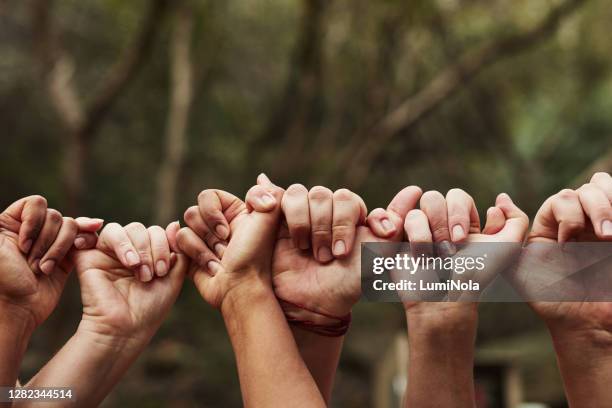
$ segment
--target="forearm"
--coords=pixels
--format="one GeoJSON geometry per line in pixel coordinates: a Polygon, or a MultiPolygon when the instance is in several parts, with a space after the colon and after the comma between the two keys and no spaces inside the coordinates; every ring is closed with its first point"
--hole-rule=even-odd
{"type": "MultiPolygon", "coordinates": [[[[17,383],[18,375],[21,363],[29,342],[34,327],[29,322],[27,316],[23,316],[18,313],[14,313],[3,306],[1,311],[0,322],[0,386],[14,387],[17,383]]],[[[0,406],[10,406],[10,404],[6,404],[0,403],[0,406]]]]}
{"type": "Polygon", "coordinates": [[[448,407],[475,407],[474,384],[473,379],[474,347],[477,325],[475,317],[467,316],[459,320],[451,321],[430,321],[427,315],[415,314],[407,314],[409,348],[408,377],[405,401],[405,407],[441,406],[448,407]]]}
{"type": "MultiPolygon", "coordinates": [[[[74,395],[80,406],[96,406],[100,404],[145,347],[147,341],[131,338],[114,336],[96,331],[88,322],[82,321],[77,331],[54,357],[35,375],[25,387],[29,388],[50,387],[66,387],[72,389],[74,395]]],[[[70,401],[60,402],[46,405],[53,407],[68,406],[70,401]]],[[[23,407],[31,405],[26,402],[15,406],[23,407]]]]}
{"type": "Polygon", "coordinates": [[[330,401],[335,377],[344,340],[344,336],[334,337],[325,336],[292,326],[292,331],[300,353],[320,392],[327,403],[330,401]]]}
{"type": "Polygon", "coordinates": [[[612,344],[609,333],[555,333],[551,330],[560,370],[569,404],[574,407],[592,406],[596,403],[600,406],[612,406],[612,393],[610,393],[610,384],[612,380],[612,344]],[[601,339],[601,334],[606,338],[601,339]]]}
{"type": "Polygon", "coordinates": [[[271,289],[262,284],[255,284],[239,292],[237,288],[231,291],[224,300],[221,309],[235,354],[238,368],[238,372],[245,406],[268,407],[275,407],[291,401],[293,406],[325,406],[323,399],[299,352],[283,313],[271,289]]]}

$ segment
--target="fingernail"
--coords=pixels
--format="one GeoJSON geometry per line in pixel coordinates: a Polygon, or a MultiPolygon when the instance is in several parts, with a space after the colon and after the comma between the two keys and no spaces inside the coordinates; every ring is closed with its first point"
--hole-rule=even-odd
{"type": "Polygon", "coordinates": [[[215,229],[217,236],[221,239],[225,239],[229,236],[229,232],[228,228],[224,225],[222,224],[220,224],[216,226],[215,229]]]}
{"type": "Polygon", "coordinates": [[[146,265],[142,265],[141,270],[141,278],[143,282],[147,282],[153,279],[153,275],[150,268],[146,265]]]}
{"type": "Polygon", "coordinates": [[[42,270],[40,270],[40,259],[36,259],[32,261],[31,265],[31,269],[36,273],[37,273],[42,270]]]}
{"type": "Polygon", "coordinates": [[[166,275],[168,272],[167,266],[165,261],[161,260],[158,260],[156,264],[156,269],[157,275],[161,277],[166,275]]]}
{"type": "Polygon", "coordinates": [[[74,246],[78,249],[82,249],[84,248],[86,244],[86,240],[84,238],[80,237],[75,239],[74,246]]]}
{"type": "Polygon", "coordinates": [[[225,245],[221,243],[217,243],[214,247],[216,253],[218,257],[222,258],[226,247],[225,246],[225,245]]]}
{"type": "Polygon", "coordinates": [[[444,258],[453,256],[457,252],[454,244],[446,240],[441,242],[438,245],[438,252],[440,256],[444,258]]]}
{"type": "Polygon", "coordinates": [[[381,223],[383,228],[385,232],[390,233],[394,232],[395,231],[395,227],[393,223],[387,219],[386,218],[381,221],[381,223]]]}
{"type": "Polygon", "coordinates": [[[44,274],[49,275],[54,271],[56,263],[54,260],[48,260],[46,261],[40,265],[40,269],[44,274]]]}
{"type": "Polygon", "coordinates": [[[271,194],[267,193],[260,197],[265,206],[271,206],[275,204],[276,202],[276,200],[271,194]]]}
{"type": "Polygon", "coordinates": [[[220,264],[216,261],[212,260],[208,262],[207,266],[210,272],[213,276],[217,274],[220,270],[220,264]]]}
{"type": "Polygon", "coordinates": [[[603,235],[608,236],[612,236],[612,221],[610,220],[604,220],[602,223],[602,231],[603,235]]]}
{"type": "Polygon", "coordinates": [[[465,238],[465,232],[461,225],[455,225],[452,230],[453,240],[454,241],[458,241],[464,238],[465,238]]]}
{"type": "Polygon", "coordinates": [[[30,250],[32,246],[33,242],[32,240],[27,240],[23,245],[24,254],[25,253],[29,253],[30,250]]]}
{"type": "Polygon", "coordinates": [[[104,220],[99,218],[94,218],[90,220],[94,223],[101,224],[105,223],[104,222],[104,220]]]}
{"type": "Polygon", "coordinates": [[[302,237],[301,239],[300,237],[298,244],[298,248],[302,250],[306,250],[311,246],[307,237],[302,237]]]}
{"type": "Polygon", "coordinates": [[[339,240],[335,242],[333,250],[334,255],[338,256],[343,255],[345,254],[346,250],[346,246],[343,240],[339,240]]]}
{"type": "Polygon", "coordinates": [[[138,264],[140,261],[139,257],[131,250],[126,252],[126,260],[128,261],[128,265],[130,266],[134,266],[138,264]]]}
{"type": "Polygon", "coordinates": [[[319,261],[322,262],[327,262],[332,260],[333,256],[330,250],[331,249],[326,246],[322,246],[324,247],[320,247],[317,253],[319,261]]]}

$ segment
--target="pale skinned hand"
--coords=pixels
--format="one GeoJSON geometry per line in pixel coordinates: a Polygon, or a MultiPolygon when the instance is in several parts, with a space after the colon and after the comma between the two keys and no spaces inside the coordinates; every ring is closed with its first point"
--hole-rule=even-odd
{"type": "MultiPolygon", "coordinates": [[[[420,209],[411,210],[406,217],[404,226],[408,241],[415,244],[418,250],[433,254],[434,250],[432,243],[436,243],[438,251],[443,250],[445,254],[436,254],[440,256],[451,256],[456,252],[455,244],[468,244],[462,247],[469,250],[469,243],[481,242],[502,243],[517,243],[516,247],[508,247],[508,252],[502,253],[505,248],[491,248],[495,253],[495,262],[487,262],[487,276],[492,277],[516,255],[527,231],[529,223],[528,217],[515,205],[507,194],[501,194],[497,197],[495,206],[488,208],[486,224],[482,231],[477,209],[472,196],[460,189],[450,189],[446,197],[437,191],[429,191],[423,194],[420,201],[420,209]]],[[[474,314],[477,304],[473,302],[429,302],[405,301],[404,305],[408,313],[424,313],[445,319],[449,316],[439,313],[474,314]]]]}
{"type": "MultiPolygon", "coordinates": [[[[171,252],[166,231],[158,226],[146,227],[139,223],[132,223],[124,227],[112,222],[103,228],[95,249],[78,251],[73,255],[80,284],[83,307],[83,315],[80,328],[104,335],[147,340],[153,335],[174,303],[182,287],[188,264],[186,259],[171,252]]],[[[174,235],[179,227],[177,222],[168,225],[168,235],[174,235]]]]}
{"type": "MultiPolygon", "coordinates": [[[[564,243],[569,241],[586,242],[595,242],[612,241],[612,177],[607,173],[595,173],[588,183],[575,190],[565,189],[547,199],[537,213],[528,239],[530,243],[564,243]]],[[[612,344],[612,302],[532,302],[531,306],[545,321],[554,333],[591,334],[612,344]]],[[[566,252],[566,262],[571,262],[568,258],[566,252]]]]}
{"type": "Polygon", "coordinates": [[[386,210],[377,209],[366,219],[367,210],[362,198],[345,188],[334,192],[322,186],[313,187],[309,192],[303,185],[292,185],[285,192],[282,205],[287,227],[281,230],[275,248],[273,260],[273,280],[276,295],[281,299],[315,312],[340,317],[347,315],[361,296],[360,266],[362,242],[379,242],[401,240],[401,226],[405,213],[414,206],[422,191],[416,187],[408,187],[397,195],[386,210]]]}
{"type": "Polygon", "coordinates": [[[205,190],[198,196],[198,206],[190,207],[185,214],[185,221],[188,227],[181,229],[175,237],[171,237],[177,248],[192,260],[189,275],[193,277],[194,283],[205,301],[215,307],[220,308],[228,293],[238,287],[246,286],[256,283],[271,288],[270,262],[272,255],[273,243],[278,230],[282,189],[264,182],[268,179],[263,174],[258,177],[259,184],[251,188],[247,194],[247,202],[256,202],[256,209],[229,193],[219,190],[205,190]]]}
{"type": "Polygon", "coordinates": [[[47,208],[47,202],[42,196],[29,196],[15,202],[0,214],[0,302],[6,311],[23,314],[33,329],[41,324],[56,307],[70,272],[74,268],[69,255],[76,248],[92,248],[96,243],[96,232],[101,226],[103,221],[98,219],[64,217],[56,210],[47,208]]]}

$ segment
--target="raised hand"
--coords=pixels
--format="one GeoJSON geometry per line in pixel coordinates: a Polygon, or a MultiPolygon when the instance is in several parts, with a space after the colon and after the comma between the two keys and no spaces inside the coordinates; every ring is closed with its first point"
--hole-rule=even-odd
{"type": "Polygon", "coordinates": [[[278,229],[280,209],[278,205],[283,193],[282,189],[272,186],[267,188],[257,185],[252,188],[247,195],[248,201],[256,203],[258,208],[255,212],[242,201],[227,192],[216,190],[205,190],[198,197],[199,206],[189,208],[185,214],[185,221],[189,227],[182,228],[175,238],[178,248],[193,260],[190,270],[190,275],[204,299],[214,307],[220,307],[228,292],[243,284],[262,283],[271,288],[270,265],[273,245],[278,229]]]}
{"type": "Polygon", "coordinates": [[[280,204],[283,191],[270,183],[265,175],[260,175],[256,186],[249,191],[246,201],[255,205],[248,205],[229,193],[217,190],[204,190],[198,198],[198,206],[187,210],[185,216],[188,227],[181,230],[176,237],[171,238],[178,248],[192,259],[191,274],[200,293],[207,302],[221,310],[235,353],[245,406],[276,406],[285,404],[291,400],[293,405],[324,406],[323,399],[297,348],[295,341],[272,289],[271,262],[280,219],[280,204]],[[274,370],[269,369],[270,361],[274,361],[274,370]]]}
{"type": "Polygon", "coordinates": [[[32,329],[41,324],[53,310],[58,302],[68,276],[73,267],[68,255],[75,245],[81,248],[93,247],[96,241],[95,232],[102,226],[102,220],[85,218],[74,219],[62,216],[57,210],[47,208],[47,201],[42,196],[31,196],[16,201],[0,214],[0,301],[6,314],[10,310],[24,315],[25,319],[30,322],[32,329]]]}
{"type": "Polygon", "coordinates": [[[273,262],[273,279],[276,296],[288,303],[283,306],[288,314],[294,313],[296,304],[319,314],[342,317],[348,314],[361,295],[360,277],[361,243],[400,240],[402,236],[401,227],[405,213],[415,205],[421,193],[417,187],[409,187],[399,192],[386,210],[375,209],[367,220],[370,227],[366,226],[366,206],[359,196],[348,190],[342,189],[335,192],[323,187],[315,187],[308,191],[303,185],[291,185],[284,194],[282,206],[288,228],[281,229],[275,248],[273,262]]]}
{"type": "MultiPolygon", "coordinates": [[[[591,302],[587,300],[572,302],[549,302],[533,301],[529,304],[547,325],[552,337],[570,405],[575,406],[592,406],[595,400],[599,406],[612,406],[612,395],[609,391],[609,382],[612,377],[612,363],[609,358],[612,353],[612,302],[591,302]]],[[[540,265],[534,274],[548,273],[555,268],[549,257],[549,252],[553,251],[557,256],[562,253],[562,262],[571,267],[585,262],[584,250],[577,251],[554,244],[563,244],[569,241],[585,242],[580,246],[586,250],[589,242],[612,241],[612,177],[606,173],[596,173],[588,183],[575,190],[565,189],[547,199],[537,213],[519,271],[528,275],[530,265],[540,265]]],[[[602,273],[609,275],[609,270],[602,273]]],[[[607,256],[611,253],[608,247],[607,256]]]]}
{"type": "MultiPolygon", "coordinates": [[[[473,406],[475,402],[473,379],[474,347],[477,325],[477,303],[462,301],[436,302],[420,301],[400,293],[406,312],[410,350],[409,355],[409,380],[405,400],[405,406],[473,406]],[[441,391],[433,394],[429,391],[432,387],[441,391]]],[[[413,257],[422,255],[448,257],[471,252],[470,243],[486,242],[517,243],[514,247],[489,248],[489,252],[494,251],[493,258],[486,263],[488,275],[494,276],[517,254],[528,227],[528,218],[512,201],[507,194],[497,196],[496,205],[487,211],[487,222],[482,232],[478,214],[474,201],[470,195],[459,189],[452,189],[444,196],[436,191],[427,191],[420,199],[420,209],[411,210],[406,216],[404,225],[407,238],[410,243],[413,257]]],[[[426,276],[432,271],[418,271],[416,276],[426,276]]],[[[450,278],[457,279],[456,271],[451,271],[450,278]]],[[[480,250],[475,248],[476,256],[480,250]]]]}
{"type": "MultiPolygon", "coordinates": [[[[187,267],[186,260],[171,253],[166,232],[161,227],[155,226],[147,228],[139,223],[132,223],[124,227],[112,222],[102,230],[95,249],[81,250],[75,253],[74,260],[81,288],[83,307],[82,327],[102,334],[148,341],[157,329],[175,301],[181,289],[187,267]]],[[[173,235],[178,227],[178,222],[168,225],[168,229],[173,235]]]]}
{"type": "MultiPolygon", "coordinates": [[[[124,227],[112,222],[103,229],[94,249],[77,250],[73,256],[80,285],[83,307],[82,319],[76,332],[62,348],[25,387],[29,388],[52,387],[69,387],[78,396],[79,406],[98,406],[150,341],[179,294],[186,272],[188,263],[184,256],[171,253],[166,231],[157,226],[146,228],[141,223],[133,223],[124,227]]],[[[168,226],[168,233],[174,236],[179,227],[177,222],[168,226]]],[[[53,406],[65,406],[64,401],[53,406]]],[[[20,406],[29,406],[27,402],[20,406]]]]}

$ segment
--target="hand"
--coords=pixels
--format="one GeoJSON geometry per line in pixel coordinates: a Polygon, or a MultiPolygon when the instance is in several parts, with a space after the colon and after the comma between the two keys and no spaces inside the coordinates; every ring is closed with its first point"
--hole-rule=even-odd
{"type": "MultiPolygon", "coordinates": [[[[74,258],[78,277],[80,282],[83,307],[83,316],[79,330],[89,330],[102,335],[132,339],[147,342],[158,328],[179,294],[187,268],[187,262],[183,257],[171,253],[166,232],[161,227],[155,226],[145,228],[141,223],[132,223],[124,227],[112,222],[102,230],[95,249],[76,251],[74,258]]],[[[167,229],[169,235],[175,235],[179,223],[171,223],[167,229]]]]}
{"type": "Polygon", "coordinates": [[[102,226],[102,220],[85,218],[74,219],[62,216],[58,211],[47,208],[47,201],[42,196],[31,196],[16,201],[0,214],[0,302],[3,306],[3,310],[10,310],[21,315],[28,320],[32,330],[46,320],[57,304],[68,276],[73,267],[71,262],[67,256],[75,244],[82,248],[92,247],[96,241],[95,232],[102,226]]]}
{"type": "MultiPolygon", "coordinates": [[[[479,216],[473,198],[462,189],[452,189],[444,196],[436,191],[428,191],[421,197],[420,208],[409,212],[405,221],[405,229],[408,240],[412,245],[410,249],[433,254],[434,250],[431,244],[435,241],[438,256],[457,256],[455,244],[463,244],[460,252],[465,253],[470,251],[470,243],[488,242],[517,243],[515,247],[507,246],[490,249],[495,253],[487,259],[486,266],[485,277],[476,277],[482,283],[486,284],[498,273],[517,255],[529,224],[528,217],[515,205],[507,194],[500,194],[497,198],[495,206],[488,209],[486,225],[482,231],[479,216]]],[[[404,305],[408,314],[420,314],[427,315],[430,322],[436,321],[445,326],[453,321],[464,322],[466,317],[476,320],[477,303],[457,301],[449,302],[424,302],[405,300],[404,305]],[[458,319],[448,319],[452,316],[458,319]]],[[[458,275],[454,272],[452,278],[456,279],[458,275]]],[[[413,256],[421,255],[414,252],[413,256]]]]}
{"type": "Polygon", "coordinates": [[[257,211],[234,196],[226,192],[218,190],[205,190],[198,196],[198,206],[189,208],[185,214],[185,221],[189,227],[181,229],[175,239],[179,249],[193,260],[190,271],[195,284],[203,298],[214,307],[221,308],[228,294],[238,288],[261,285],[266,288],[271,289],[270,265],[274,241],[278,228],[280,212],[280,203],[283,193],[282,189],[267,183],[264,174],[257,179],[261,182],[248,191],[247,202],[257,202],[257,211]]]}
{"type": "MultiPolygon", "coordinates": [[[[575,190],[565,189],[547,199],[537,213],[528,239],[529,243],[564,243],[571,240],[581,242],[612,241],[612,177],[606,173],[596,173],[588,183],[575,190]]],[[[612,302],[533,302],[529,305],[540,315],[550,328],[554,338],[577,336],[583,336],[592,340],[603,341],[612,345],[612,302]]],[[[536,244],[526,246],[530,257],[544,256],[538,248],[544,249],[536,244]]],[[[564,264],[578,264],[580,259],[571,260],[572,253],[564,250],[564,264]]],[[[534,259],[526,259],[532,263],[534,259]]]]}
{"type": "MultiPolygon", "coordinates": [[[[278,236],[273,259],[273,280],[276,296],[283,300],[320,314],[342,317],[348,314],[361,295],[360,269],[361,253],[359,244],[363,242],[383,242],[389,240],[401,240],[401,226],[405,213],[415,205],[422,191],[417,187],[407,187],[395,197],[386,211],[381,209],[374,210],[367,221],[371,227],[366,226],[366,206],[361,198],[349,190],[342,189],[335,192],[323,187],[315,187],[308,191],[301,185],[291,185],[283,197],[282,206],[287,225],[278,236]]],[[[283,305],[287,314],[293,305],[283,305]]]]}

